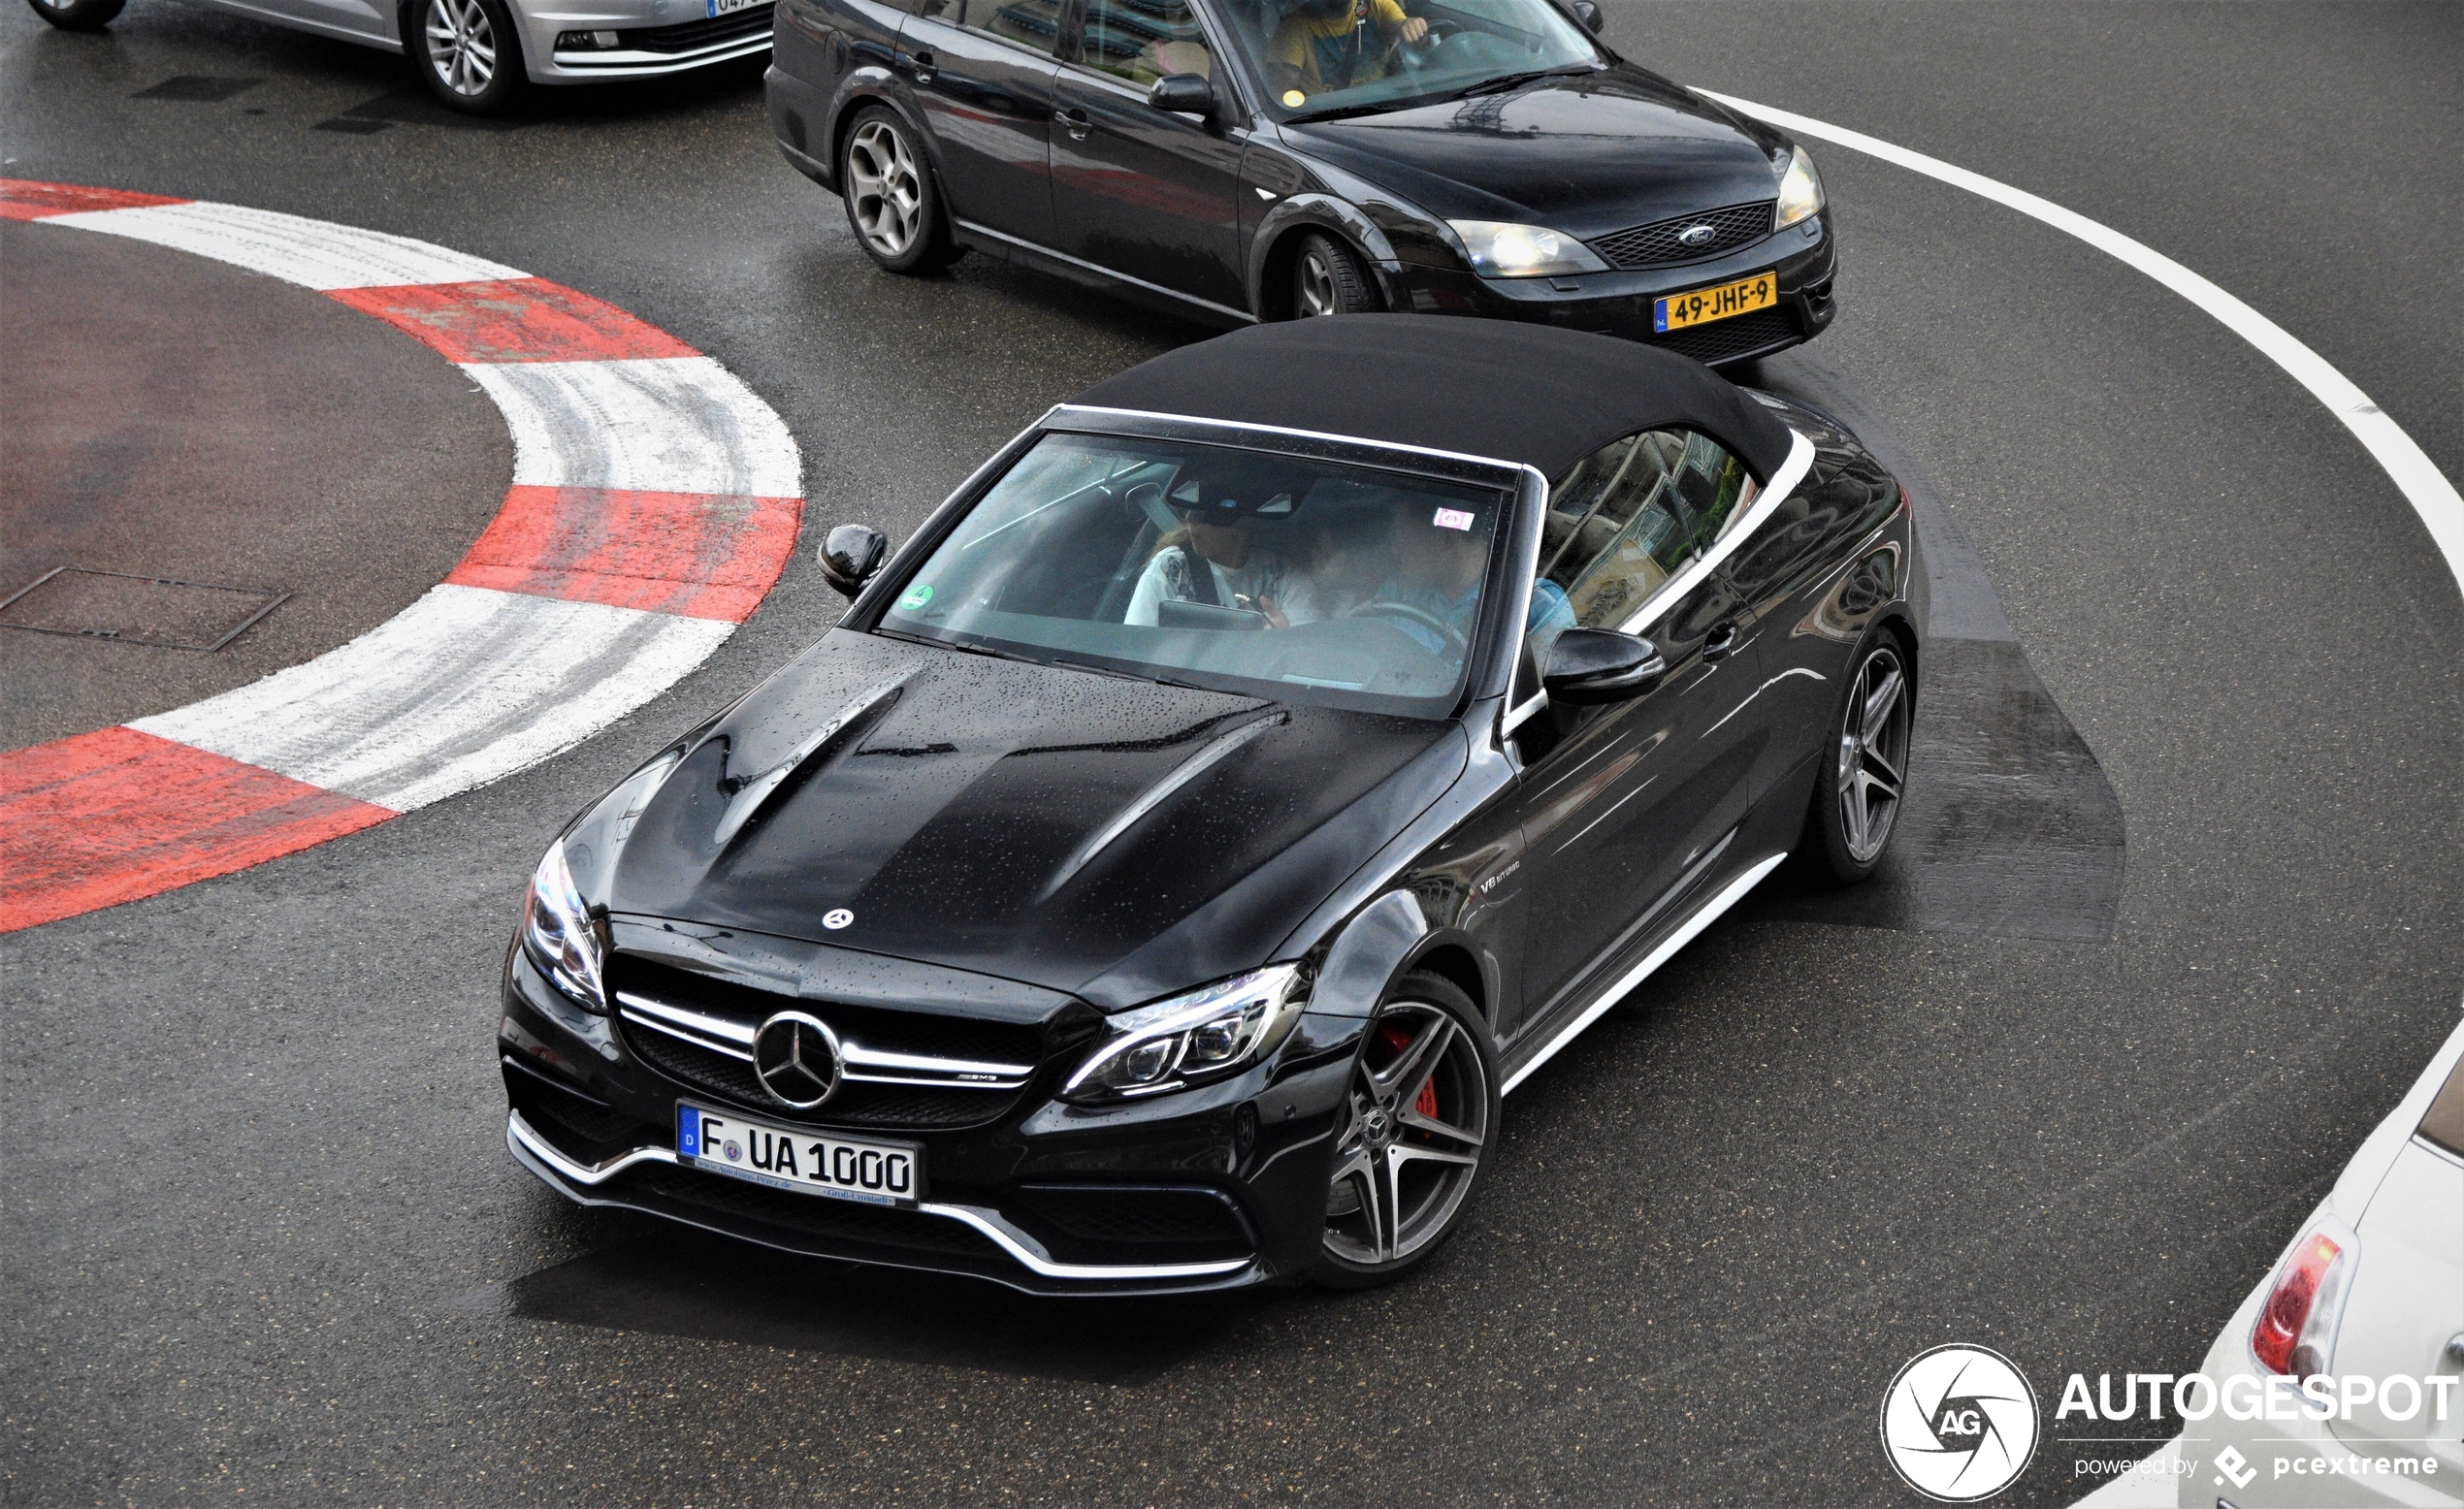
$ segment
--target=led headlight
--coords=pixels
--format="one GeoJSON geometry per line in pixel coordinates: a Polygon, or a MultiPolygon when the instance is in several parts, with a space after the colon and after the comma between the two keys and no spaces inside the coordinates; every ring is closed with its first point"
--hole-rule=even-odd
{"type": "Polygon", "coordinates": [[[1800,146],[1793,149],[1789,164],[1782,177],[1775,212],[1774,230],[1784,229],[1811,217],[1823,209],[1826,200],[1819,177],[1804,149],[1800,146]]]}
{"type": "Polygon", "coordinates": [[[1451,219],[1445,223],[1461,238],[1476,273],[1483,277],[1523,277],[1605,272],[1607,265],[1575,238],[1546,228],[1512,223],[1451,219]]]}
{"type": "Polygon", "coordinates": [[[1308,992],[1303,965],[1272,966],[1111,1018],[1111,1033],[1062,1089],[1065,1100],[1096,1102],[1144,1097],[1227,1076],[1261,1061],[1285,1038],[1305,1004],[1308,992]]]}
{"type": "Polygon", "coordinates": [[[596,1012],[606,1011],[602,973],[603,947],[599,930],[573,882],[561,841],[551,846],[531,879],[521,938],[525,953],[560,991],[596,1012]]]}

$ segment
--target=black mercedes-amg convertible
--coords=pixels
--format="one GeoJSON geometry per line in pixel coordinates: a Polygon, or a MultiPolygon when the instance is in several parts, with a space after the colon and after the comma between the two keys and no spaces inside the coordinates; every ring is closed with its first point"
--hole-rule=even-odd
{"type": "Polygon", "coordinates": [[[1788,858],[1842,883],[1878,865],[1899,816],[1920,665],[1924,580],[1905,493],[1837,423],[1665,352],[1601,337],[1501,323],[1378,315],[1259,327],[1161,356],[1054,408],[989,461],[891,560],[877,531],[843,524],[823,546],[825,572],[854,601],[838,626],[740,701],[679,739],[568,824],[539,864],[504,970],[500,1046],[513,1155],[559,1191],[807,1253],[973,1274],[1042,1292],[1122,1293],[1297,1280],[1374,1284],[1419,1265],[1464,1218],[1496,1147],[1502,1100],[1788,858]]]}

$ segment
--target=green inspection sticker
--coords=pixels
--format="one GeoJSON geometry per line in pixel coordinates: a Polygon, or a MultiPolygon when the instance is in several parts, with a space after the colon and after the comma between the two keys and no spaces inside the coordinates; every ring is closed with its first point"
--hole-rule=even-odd
{"type": "Polygon", "coordinates": [[[901,611],[913,611],[924,607],[932,598],[934,589],[928,584],[916,584],[909,589],[898,601],[897,606],[901,611]]]}

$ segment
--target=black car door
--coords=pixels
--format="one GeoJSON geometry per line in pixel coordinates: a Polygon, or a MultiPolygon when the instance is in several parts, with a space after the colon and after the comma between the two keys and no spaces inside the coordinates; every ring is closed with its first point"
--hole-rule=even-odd
{"type": "Polygon", "coordinates": [[[1147,101],[1153,80],[1175,73],[1208,77],[1218,94],[1223,120],[1239,115],[1230,68],[1222,66],[1190,0],[1085,0],[1077,62],[1062,67],[1056,88],[1059,128],[1052,136],[1054,200],[1059,251],[1107,271],[1244,314],[1248,306],[1239,252],[1239,169],[1246,134],[1193,116],[1155,110],[1147,101]]]}
{"type": "MultiPolygon", "coordinates": [[[[1734,583],[1726,570],[1702,566],[1752,500],[1743,466],[1705,436],[1658,431],[1617,442],[1584,463],[1553,489],[1541,554],[1541,581],[1566,593],[1555,622],[1641,632],[1659,649],[1670,669],[1655,690],[1632,700],[1587,709],[1547,709],[1517,729],[1526,764],[1523,786],[1527,922],[1521,1026],[1609,985],[1648,941],[1700,898],[1704,883],[1737,857],[1720,850],[1753,804],[1755,766],[1771,725],[1752,709],[1760,660],[1734,583]]],[[[1537,613],[1533,664],[1543,664],[1553,625],[1537,613]]]]}
{"type": "Polygon", "coordinates": [[[939,178],[953,219],[1005,238],[1049,247],[1054,238],[1048,139],[1062,33],[1062,0],[924,0],[898,39],[898,70],[908,78],[934,142],[939,178]]]}

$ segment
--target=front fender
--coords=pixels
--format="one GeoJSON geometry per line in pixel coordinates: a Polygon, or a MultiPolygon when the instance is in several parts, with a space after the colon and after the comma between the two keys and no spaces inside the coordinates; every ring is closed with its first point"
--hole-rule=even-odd
{"type": "Polygon", "coordinates": [[[1367,256],[1391,307],[1404,266],[1386,233],[1356,206],[1333,193],[1306,191],[1286,196],[1264,212],[1250,238],[1247,273],[1250,308],[1264,312],[1272,302],[1271,286],[1280,267],[1278,248],[1292,234],[1309,229],[1330,230],[1344,237],[1367,256]]]}

